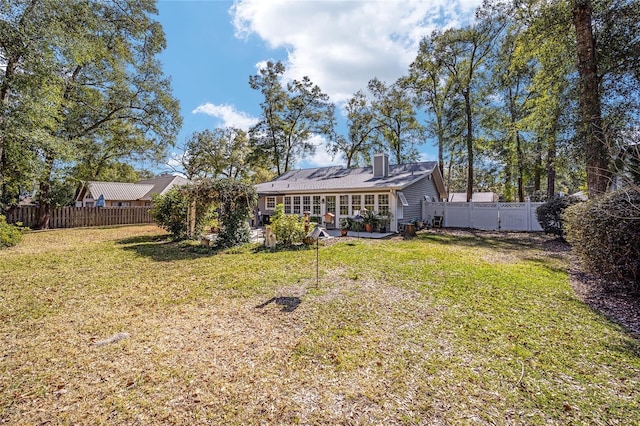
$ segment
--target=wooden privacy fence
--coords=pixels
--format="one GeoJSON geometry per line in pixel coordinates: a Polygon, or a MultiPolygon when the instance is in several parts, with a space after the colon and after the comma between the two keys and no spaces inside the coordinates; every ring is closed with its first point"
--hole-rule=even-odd
{"type": "MultiPolygon", "coordinates": [[[[67,228],[101,226],[154,223],[154,221],[149,213],[149,207],[59,207],[55,208],[51,208],[49,223],[49,228],[67,228]]],[[[23,206],[11,210],[5,214],[8,223],[14,224],[20,222],[25,226],[31,228],[38,228],[38,206],[23,206]]]]}
{"type": "Polygon", "coordinates": [[[474,203],[452,202],[441,203],[423,202],[423,216],[432,218],[439,215],[443,218],[442,227],[468,228],[486,230],[517,231],[542,231],[542,227],[538,223],[535,211],[542,203],[527,202],[523,203],[474,203]]]}

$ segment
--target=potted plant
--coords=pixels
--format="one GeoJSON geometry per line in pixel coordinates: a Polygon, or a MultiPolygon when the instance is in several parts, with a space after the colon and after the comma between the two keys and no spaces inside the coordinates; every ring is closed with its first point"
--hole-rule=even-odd
{"type": "Polygon", "coordinates": [[[379,221],[378,215],[376,213],[371,210],[366,210],[364,213],[363,218],[363,222],[365,229],[366,232],[372,232],[374,228],[378,225],[379,221]]]}
{"type": "Polygon", "coordinates": [[[385,215],[378,215],[380,232],[385,233],[386,233],[389,226],[390,226],[390,222],[392,217],[392,214],[393,213],[389,212],[385,215]]]}
{"type": "Polygon", "coordinates": [[[342,218],[340,222],[341,234],[341,236],[347,236],[348,232],[348,231],[351,227],[351,221],[348,219],[350,218],[342,218]]]}

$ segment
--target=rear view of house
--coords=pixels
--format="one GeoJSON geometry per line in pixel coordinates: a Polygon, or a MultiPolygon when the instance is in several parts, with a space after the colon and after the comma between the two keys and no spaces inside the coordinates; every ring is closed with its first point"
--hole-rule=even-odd
{"type": "Polygon", "coordinates": [[[448,199],[437,162],[423,162],[399,165],[389,165],[388,155],[380,154],[375,156],[373,166],[349,169],[339,166],[297,170],[288,172],[272,181],[256,185],[259,198],[259,210],[262,214],[261,220],[265,223],[274,212],[277,204],[284,204],[285,214],[303,214],[307,211],[319,222],[330,228],[338,227],[342,218],[354,216],[364,210],[372,211],[380,215],[390,218],[390,230],[397,233],[399,224],[412,220],[423,220],[422,201],[442,201],[448,199]]]}

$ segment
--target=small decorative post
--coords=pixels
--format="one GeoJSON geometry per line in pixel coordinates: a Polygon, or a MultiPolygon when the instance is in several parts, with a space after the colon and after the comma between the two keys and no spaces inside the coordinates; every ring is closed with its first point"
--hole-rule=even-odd
{"type": "Polygon", "coordinates": [[[305,211],[304,214],[304,230],[305,234],[309,233],[310,221],[310,216],[311,212],[309,211],[305,211]]]}
{"type": "Polygon", "coordinates": [[[307,235],[316,241],[316,288],[320,287],[319,286],[319,238],[326,238],[330,235],[322,228],[317,224],[312,232],[307,235]]]}
{"type": "Polygon", "coordinates": [[[357,237],[359,238],[360,230],[361,226],[362,228],[362,224],[364,221],[364,217],[359,213],[353,217],[353,220],[358,223],[357,231],[358,233],[357,237]]]}

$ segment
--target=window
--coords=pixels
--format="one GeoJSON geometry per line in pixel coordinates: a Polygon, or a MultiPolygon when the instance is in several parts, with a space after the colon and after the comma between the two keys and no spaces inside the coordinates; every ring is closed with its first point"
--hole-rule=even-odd
{"type": "Polygon", "coordinates": [[[364,208],[369,211],[375,211],[375,198],[374,194],[368,194],[364,196],[364,208]]]}
{"type": "Polygon", "coordinates": [[[361,199],[361,195],[352,195],[352,210],[353,214],[357,214],[355,213],[358,212],[362,209],[361,199]]]}
{"type": "Polygon", "coordinates": [[[131,205],[131,203],[127,201],[119,201],[121,202],[116,202],[112,203],[112,206],[123,207],[130,207],[131,205]]]}
{"type": "Polygon", "coordinates": [[[301,214],[301,206],[300,201],[301,203],[301,197],[299,196],[294,196],[293,199],[293,214],[301,214]]]}
{"type": "Polygon", "coordinates": [[[274,197],[266,197],[266,199],[265,208],[268,210],[275,210],[276,206],[276,198],[274,197]]]}
{"type": "Polygon", "coordinates": [[[389,212],[389,195],[387,194],[379,194],[378,197],[378,214],[382,215],[383,216],[388,216],[389,212]]]}
{"type": "Polygon", "coordinates": [[[312,214],[315,216],[319,216],[321,213],[321,197],[319,196],[313,196],[313,207],[312,214]]]}
{"type": "Polygon", "coordinates": [[[292,208],[292,201],[290,196],[285,196],[284,199],[284,213],[287,214],[291,214],[292,208]]]}
{"type": "Polygon", "coordinates": [[[85,202],[85,207],[94,207],[94,202],[85,202]]]}
{"type": "Polygon", "coordinates": [[[349,214],[349,196],[347,195],[341,195],[339,201],[340,199],[340,215],[343,216],[348,216],[349,214]]]}
{"type": "Polygon", "coordinates": [[[311,210],[311,197],[309,196],[304,196],[302,197],[303,209],[303,213],[306,212],[310,212],[311,210]]]}
{"type": "Polygon", "coordinates": [[[334,196],[327,196],[326,199],[326,211],[335,214],[336,210],[336,197],[334,196]]]}

